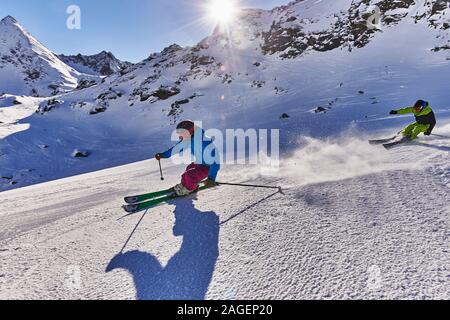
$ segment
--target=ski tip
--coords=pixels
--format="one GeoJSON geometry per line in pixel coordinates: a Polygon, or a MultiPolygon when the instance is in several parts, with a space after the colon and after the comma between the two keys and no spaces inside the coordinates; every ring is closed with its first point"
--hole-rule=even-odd
{"type": "Polygon", "coordinates": [[[124,200],[125,203],[129,204],[136,203],[137,201],[137,197],[125,197],[124,200]]]}
{"type": "Polygon", "coordinates": [[[130,213],[135,213],[137,208],[137,206],[123,205],[122,208],[125,212],[130,213]]]}

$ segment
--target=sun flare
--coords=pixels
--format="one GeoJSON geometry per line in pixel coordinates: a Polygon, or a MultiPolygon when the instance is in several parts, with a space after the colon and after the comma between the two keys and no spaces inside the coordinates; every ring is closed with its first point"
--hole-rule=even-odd
{"type": "Polygon", "coordinates": [[[238,9],[235,1],[231,0],[210,0],[208,6],[208,10],[211,21],[212,19],[215,23],[219,23],[225,25],[230,23],[236,16],[238,12],[238,9]]]}

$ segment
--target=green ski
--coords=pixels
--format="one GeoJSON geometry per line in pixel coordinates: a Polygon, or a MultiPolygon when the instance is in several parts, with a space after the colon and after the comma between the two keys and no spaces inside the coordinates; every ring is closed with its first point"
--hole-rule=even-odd
{"type": "Polygon", "coordinates": [[[412,140],[408,137],[404,137],[400,140],[395,142],[383,144],[384,148],[388,150],[389,150],[399,145],[405,144],[411,142],[412,140]]]}
{"type": "Polygon", "coordinates": [[[179,197],[175,194],[170,194],[168,195],[162,196],[162,197],[139,203],[124,205],[123,208],[126,212],[132,214],[157,206],[166,202],[179,197]]]}
{"type": "Polygon", "coordinates": [[[152,199],[168,195],[169,194],[173,193],[173,188],[172,188],[165,190],[151,193],[134,196],[125,197],[124,200],[127,204],[135,204],[146,201],[152,199]]]}
{"type": "MultiPolygon", "coordinates": [[[[123,208],[127,213],[131,214],[135,213],[158,206],[159,205],[174,199],[180,198],[184,198],[186,197],[181,197],[175,194],[175,193],[172,189],[168,189],[171,190],[169,194],[166,193],[165,195],[146,201],[132,204],[124,205],[123,208]]],[[[203,190],[208,189],[206,186],[202,186],[194,193],[193,194],[203,190]]],[[[186,196],[187,197],[191,195],[186,196]]]]}
{"type": "Polygon", "coordinates": [[[398,137],[396,136],[395,136],[391,138],[381,139],[373,140],[369,140],[369,143],[373,145],[384,144],[388,143],[392,141],[398,137]]]}

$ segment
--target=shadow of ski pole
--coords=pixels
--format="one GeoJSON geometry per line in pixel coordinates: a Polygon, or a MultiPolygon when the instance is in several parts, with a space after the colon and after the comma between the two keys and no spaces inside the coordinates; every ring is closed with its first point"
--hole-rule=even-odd
{"type": "Polygon", "coordinates": [[[262,199],[248,206],[229,218],[221,222],[220,225],[223,225],[227,223],[232,220],[241,215],[247,211],[255,207],[263,202],[268,200],[281,192],[279,190],[262,199]]]}
{"type": "Polygon", "coordinates": [[[125,248],[128,244],[135,232],[139,226],[143,219],[146,215],[148,211],[148,209],[147,209],[142,216],[138,222],[128,238],[120,251],[120,253],[124,253],[123,252],[125,248]]]}

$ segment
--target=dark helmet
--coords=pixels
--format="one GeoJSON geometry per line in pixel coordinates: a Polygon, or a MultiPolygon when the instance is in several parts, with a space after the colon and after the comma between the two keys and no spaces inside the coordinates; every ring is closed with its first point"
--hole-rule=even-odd
{"type": "Polygon", "coordinates": [[[419,100],[415,103],[414,108],[419,109],[419,108],[422,109],[428,106],[428,102],[427,102],[423,100],[419,100]]]}
{"type": "Polygon", "coordinates": [[[176,129],[179,130],[185,130],[189,131],[191,135],[194,133],[195,129],[195,124],[193,121],[189,120],[184,120],[186,121],[183,121],[178,124],[176,129]]]}

